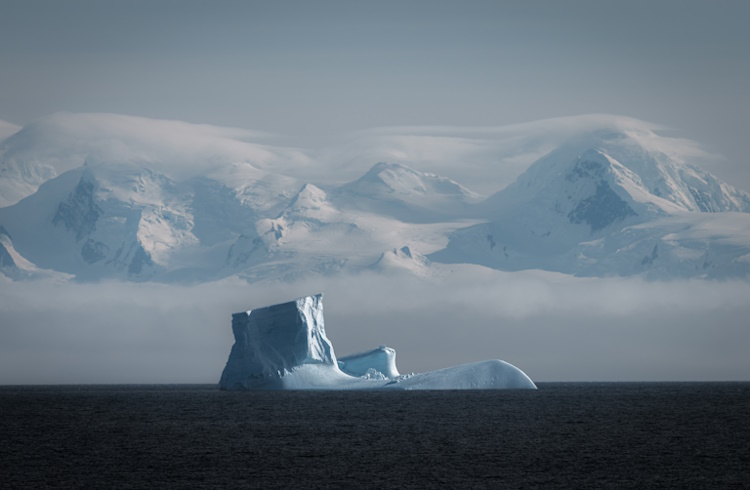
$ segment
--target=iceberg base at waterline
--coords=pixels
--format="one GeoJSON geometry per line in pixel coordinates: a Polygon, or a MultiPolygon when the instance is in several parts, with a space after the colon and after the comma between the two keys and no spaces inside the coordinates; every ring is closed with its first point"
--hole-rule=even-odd
{"type": "Polygon", "coordinates": [[[531,379],[517,367],[500,360],[487,360],[416,374],[400,375],[396,367],[396,354],[394,349],[382,346],[370,351],[337,359],[332,344],[325,334],[322,294],[300,298],[287,303],[236,313],[232,317],[232,325],[235,341],[219,383],[222,390],[446,390],[469,389],[537,389],[531,379]]]}

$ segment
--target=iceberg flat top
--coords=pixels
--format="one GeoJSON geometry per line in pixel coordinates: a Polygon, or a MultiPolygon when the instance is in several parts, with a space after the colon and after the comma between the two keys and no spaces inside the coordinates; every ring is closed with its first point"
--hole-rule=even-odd
{"type": "Polygon", "coordinates": [[[371,376],[377,373],[381,374],[387,378],[396,378],[400,375],[396,366],[396,351],[389,347],[383,345],[373,350],[344,357],[338,359],[339,368],[348,374],[355,376],[371,376]]]}

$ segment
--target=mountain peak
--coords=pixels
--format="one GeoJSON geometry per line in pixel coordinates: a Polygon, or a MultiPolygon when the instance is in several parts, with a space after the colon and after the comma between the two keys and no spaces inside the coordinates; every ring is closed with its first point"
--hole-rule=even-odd
{"type": "MultiPolygon", "coordinates": [[[[734,214],[733,218],[718,217],[710,222],[735,223],[739,226],[750,218],[732,211],[750,211],[750,196],[692,165],[657,136],[647,131],[612,131],[593,131],[582,137],[572,139],[536,161],[511,185],[487,199],[482,208],[488,222],[455,232],[448,247],[430,256],[432,260],[445,262],[468,261],[506,270],[540,268],[587,275],[614,274],[721,275],[732,269],[736,275],[748,270],[739,258],[747,254],[747,244],[739,239],[724,250],[712,245],[711,235],[705,227],[707,213],[734,214]]],[[[728,228],[723,232],[731,236],[736,232],[728,228]]]]}
{"type": "Polygon", "coordinates": [[[450,179],[431,173],[421,172],[403,164],[379,162],[360,178],[334,190],[333,195],[341,206],[354,208],[379,213],[384,213],[402,220],[410,222],[432,221],[466,212],[469,207],[480,201],[482,197],[450,179]]]}
{"type": "Polygon", "coordinates": [[[300,189],[277,218],[285,218],[289,220],[306,219],[310,219],[319,222],[329,221],[339,214],[339,211],[329,202],[327,194],[321,188],[309,183],[305,183],[300,189]]]}
{"type": "Polygon", "coordinates": [[[608,171],[611,175],[612,185],[621,189],[620,196],[627,200],[632,199],[658,212],[672,213],[681,211],[710,212],[738,211],[750,213],[750,195],[723,182],[709,173],[693,165],[669,145],[676,145],[667,138],[661,138],[652,132],[641,129],[622,131],[592,131],[568,141],[532,164],[515,182],[489,199],[490,208],[503,207],[510,201],[528,201],[534,196],[543,196],[562,186],[571,185],[583,178],[594,180],[604,177],[608,171]]]}
{"type": "Polygon", "coordinates": [[[312,209],[320,209],[321,206],[325,204],[327,197],[326,193],[318,187],[309,183],[305,183],[291,200],[286,209],[293,209],[297,211],[312,209]]]}

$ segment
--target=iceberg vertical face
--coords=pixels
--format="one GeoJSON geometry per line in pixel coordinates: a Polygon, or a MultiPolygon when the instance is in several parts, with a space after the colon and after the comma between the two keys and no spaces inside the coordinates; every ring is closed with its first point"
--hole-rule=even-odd
{"type": "Polygon", "coordinates": [[[336,357],[332,346],[325,333],[323,311],[322,294],[297,299],[294,301],[258,309],[232,314],[232,327],[235,339],[228,361],[221,378],[220,385],[222,389],[250,388],[267,384],[272,380],[281,378],[303,365],[318,365],[327,366],[338,371],[336,357]]]}

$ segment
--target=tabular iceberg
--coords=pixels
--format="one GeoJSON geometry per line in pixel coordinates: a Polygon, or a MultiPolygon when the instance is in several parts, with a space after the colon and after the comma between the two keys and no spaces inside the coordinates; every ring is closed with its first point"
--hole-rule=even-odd
{"type": "Polygon", "coordinates": [[[220,388],[226,390],[276,390],[283,389],[378,390],[382,389],[421,390],[484,389],[536,389],[529,377],[515,366],[499,360],[489,360],[417,374],[400,375],[395,362],[396,354],[394,349],[382,345],[374,350],[337,359],[332,345],[325,332],[323,313],[322,294],[300,298],[290,302],[233,314],[232,325],[235,341],[220,380],[220,388]]]}

